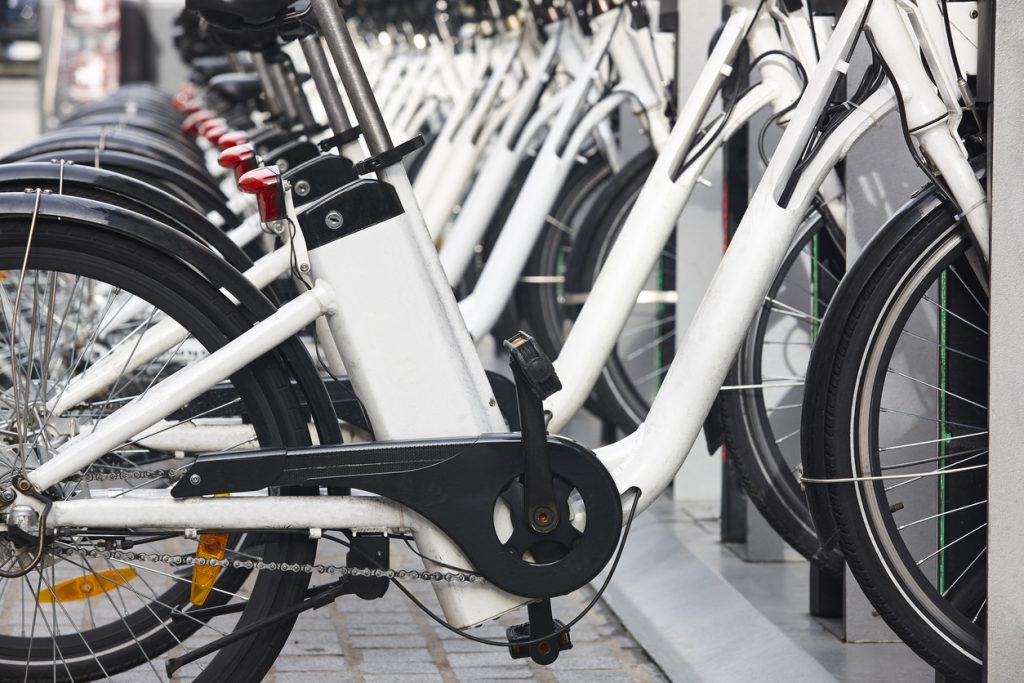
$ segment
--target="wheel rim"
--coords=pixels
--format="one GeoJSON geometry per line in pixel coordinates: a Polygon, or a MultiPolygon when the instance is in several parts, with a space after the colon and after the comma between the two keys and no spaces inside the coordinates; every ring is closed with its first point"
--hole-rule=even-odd
{"type": "Polygon", "coordinates": [[[987,425],[986,388],[977,386],[966,395],[947,386],[951,355],[987,370],[987,351],[983,355],[960,348],[960,343],[974,348],[981,337],[987,338],[987,307],[965,258],[966,244],[962,231],[953,226],[909,269],[890,296],[883,315],[876,321],[859,375],[851,420],[851,467],[856,476],[900,476],[896,479],[860,483],[854,487],[865,528],[871,535],[871,548],[893,583],[926,624],[964,655],[980,664],[986,597],[968,598],[968,591],[978,592],[977,576],[984,576],[985,559],[984,530],[987,524],[987,494],[983,485],[987,462],[987,425]],[[947,299],[951,282],[961,283],[965,293],[976,291],[959,304],[973,300],[977,310],[970,314],[966,305],[949,308],[947,299]],[[974,417],[968,421],[949,419],[951,402],[969,404],[974,417]],[[939,357],[935,368],[908,359],[925,356],[924,348],[939,357]],[[948,334],[953,319],[962,323],[958,342],[951,343],[948,334]],[[954,521],[978,518],[965,529],[950,535],[954,521]],[[954,470],[941,476],[915,478],[920,472],[954,470]],[[953,547],[967,562],[953,558],[953,547]],[[954,489],[958,503],[949,508],[954,489]],[[928,487],[937,487],[930,497],[928,487]]]}
{"type": "MultiPolygon", "coordinates": [[[[94,424],[191,358],[179,358],[184,343],[137,369],[125,369],[96,400],[83,401],[55,415],[50,404],[66,391],[65,379],[117,347],[136,348],[143,333],[158,321],[155,307],[145,304],[117,329],[111,321],[114,313],[130,301],[124,289],[96,279],[89,269],[44,269],[57,258],[46,248],[52,243],[37,234],[29,270],[20,272],[24,247],[0,249],[4,269],[0,270],[0,381],[2,385],[3,483],[15,473],[29,471],[48,458],[49,449],[58,447],[62,428],[86,433],[94,424]]],[[[204,623],[181,612],[189,603],[191,576],[179,576],[169,567],[89,555],[106,540],[87,530],[77,530],[69,536],[55,538],[48,546],[47,559],[25,578],[0,581],[0,610],[6,611],[13,632],[0,636],[0,664],[20,678],[49,680],[102,678],[123,669],[118,659],[146,660],[156,676],[160,675],[151,660],[170,647],[178,646],[197,629],[216,637],[231,631],[230,625],[204,623]],[[82,590],[92,596],[79,599],[82,590]],[[171,623],[175,614],[183,620],[171,623]]],[[[155,468],[182,469],[188,464],[173,462],[174,454],[144,448],[138,436],[91,467],[86,476],[104,471],[136,475],[155,468]]],[[[225,451],[263,442],[280,442],[265,426],[260,406],[242,399],[237,399],[256,424],[245,425],[239,417],[218,421],[234,437],[245,431],[245,438],[226,445],[225,451]]],[[[141,551],[170,556],[195,554],[196,540],[125,531],[141,551]]],[[[222,570],[206,604],[212,607],[232,599],[244,599],[250,589],[239,590],[248,572],[231,568],[222,570]]],[[[104,495],[111,483],[76,481],[47,492],[58,498],[104,495]]],[[[224,547],[226,558],[247,557],[259,541],[233,534],[224,547]]],[[[26,554],[4,536],[2,564],[9,570],[26,554]]],[[[167,488],[168,479],[131,479],[117,488],[167,488]]],[[[214,425],[194,411],[171,422],[214,425]]]]}
{"type": "Polygon", "coordinates": [[[742,407],[742,418],[753,441],[751,451],[763,479],[776,485],[780,500],[806,533],[814,533],[800,479],[800,429],[805,379],[812,345],[842,273],[838,271],[843,250],[821,219],[806,226],[791,249],[776,278],[737,358],[737,387],[722,387],[727,391],[737,391],[742,407]]]}

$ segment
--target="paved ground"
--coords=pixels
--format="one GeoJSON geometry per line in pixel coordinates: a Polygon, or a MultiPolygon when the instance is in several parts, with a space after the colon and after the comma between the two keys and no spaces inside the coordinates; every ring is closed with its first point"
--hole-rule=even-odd
{"type": "MultiPolygon", "coordinates": [[[[666,680],[612,614],[600,604],[572,630],[574,649],[563,653],[556,663],[545,668],[523,660],[511,661],[506,651],[470,642],[434,623],[392,586],[386,598],[370,602],[349,598],[336,602],[329,612],[306,613],[296,626],[290,642],[277,663],[271,680],[280,683],[307,683],[312,680],[370,683],[397,681],[413,683],[497,680],[528,680],[556,683],[654,682],[666,680]]],[[[590,601],[592,592],[582,591],[556,602],[555,613],[567,621],[590,601]]],[[[501,640],[506,626],[526,619],[524,611],[473,632],[477,636],[501,640]]],[[[438,607],[431,586],[418,581],[410,586],[417,597],[437,611],[438,607]]],[[[397,552],[392,565],[417,568],[419,561],[405,551],[397,552]]]]}

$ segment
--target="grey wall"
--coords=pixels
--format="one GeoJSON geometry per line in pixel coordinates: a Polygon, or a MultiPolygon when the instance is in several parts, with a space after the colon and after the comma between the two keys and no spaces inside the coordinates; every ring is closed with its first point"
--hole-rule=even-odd
{"type": "Polygon", "coordinates": [[[1021,189],[1020,151],[1024,148],[1024,130],[1021,126],[1024,99],[1024,3],[1003,1],[996,5],[995,76],[995,99],[992,118],[991,163],[992,249],[990,343],[990,426],[988,566],[987,680],[991,682],[1019,681],[1024,670],[1024,649],[1019,645],[1024,626],[1024,598],[1019,577],[1024,561],[1024,519],[1020,506],[1020,487],[1024,477],[1024,461],[1019,457],[1020,444],[1024,442],[1024,422],[1020,418],[1020,392],[1024,371],[1020,356],[1021,325],[1024,320],[1024,270],[1020,267],[1024,260],[1024,194],[1021,189]]]}

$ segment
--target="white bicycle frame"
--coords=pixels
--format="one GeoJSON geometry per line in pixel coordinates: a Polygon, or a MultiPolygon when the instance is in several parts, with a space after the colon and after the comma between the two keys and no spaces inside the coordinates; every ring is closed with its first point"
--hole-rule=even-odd
{"type": "MultiPolygon", "coordinates": [[[[533,112],[535,106],[548,86],[556,66],[561,63],[573,73],[577,72],[584,58],[573,26],[564,19],[549,26],[550,36],[496,138],[488,150],[454,224],[446,234],[440,251],[442,264],[450,282],[455,284],[461,279],[501,200],[517,169],[543,128],[558,112],[567,93],[565,88],[558,89],[533,112]]],[[[432,237],[439,239],[444,225],[444,220],[433,223],[432,237]]]]}
{"type": "MultiPolygon", "coordinates": [[[[27,478],[40,491],[77,473],[325,314],[377,436],[383,440],[471,435],[504,430],[504,424],[428,234],[413,208],[402,215],[309,252],[315,286],[221,349],[179,371],[137,400],[99,421],[92,432],[71,438],[27,478]]],[[[952,73],[948,52],[926,32],[915,40],[903,18],[915,11],[914,31],[933,31],[931,9],[890,0],[850,0],[800,101],[701,306],[683,339],[646,422],[628,438],[596,451],[618,484],[626,511],[639,491],[639,510],[646,508],[670,482],[689,450],[735,354],[821,182],[863,133],[896,105],[892,89],[885,84],[848,115],[804,165],[788,198],[783,196],[864,21],[903,90],[908,125],[927,157],[941,172],[979,245],[987,245],[988,218],[984,195],[955,133],[955,118],[961,116],[954,94],[931,83],[917,50],[924,50],[931,72],[952,73]]],[[[54,502],[47,522],[55,527],[120,528],[127,522],[153,528],[412,530],[424,555],[463,567],[466,559],[439,529],[398,504],[375,497],[237,497],[175,500],[165,491],[54,502]]],[[[458,627],[479,623],[526,601],[483,584],[438,584],[436,588],[446,617],[458,627]]],[[[411,190],[401,166],[382,170],[380,179],[394,184],[406,207],[414,207],[411,190]]],[[[734,17],[754,12],[755,0],[738,2],[734,17]]],[[[17,504],[42,508],[39,500],[18,494],[17,504]]],[[[553,424],[562,425],[565,413],[555,412],[553,424]]],[[[509,522],[497,514],[499,528],[509,522]]]]}
{"type": "MultiPolygon", "coordinates": [[[[442,225],[463,193],[487,141],[482,135],[502,88],[510,80],[516,80],[509,73],[513,62],[525,43],[516,36],[509,36],[512,40],[493,49],[488,60],[482,62],[482,72],[475,82],[483,84],[475,89],[467,89],[463,100],[456,103],[451,114],[433,141],[431,149],[414,182],[414,188],[427,225],[442,225]]],[[[432,235],[438,234],[439,230],[431,230],[432,235]]]]}
{"type": "MultiPolygon", "coordinates": [[[[617,8],[594,18],[592,24],[595,34],[588,58],[575,70],[572,84],[566,89],[559,111],[551,123],[543,144],[509,214],[473,292],[459,304],[471,334],[476,339],[490,331],[512,293],[549,213],[575,162],[578,152],[599,126],[605,125],[606,119],[623,104],[634,101],[646,119],[654,148],[660,148],[668,136],[667,125],[662,112],[664,105],[660,87],[655,82],[654,56],[649,45],[634,39],[634,32],[626,23],[623,9],[617,8]],[[598,67],[608,52],[623,77],[610,93],[588,109],[598,67]]],[[[467,240],[460,243],[460,260],[465,261],[467,240]]]]}

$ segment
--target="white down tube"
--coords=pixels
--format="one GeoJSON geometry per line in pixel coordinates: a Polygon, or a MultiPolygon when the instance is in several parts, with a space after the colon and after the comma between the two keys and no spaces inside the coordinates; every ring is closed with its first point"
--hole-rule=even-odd
{"type": "Polygon", "coordinates": [[[616,27],[616,22],[609,21],[594,44],[594,49],[574,75],[574,81],[568,88],[561,108],[507,219],[473,293],[459,304],[471,335],[477,340],[490,331],[515,287],[549,212],[574,164],[577,151],[597,125],[629,98],[626,93],[614,92],[597,103],[580,120],[579,115],[587,103],[596,70],[603,58],[616,27]]]}
{"type": "Polygon", "coordinates": [[[532,71],[516,100],[515,107],[504,122],[497,138],[489,149],[456,219],[445,237],[440,250],[441,263],[450,283],[457,284],[471,261],[476,247],[480,242],[526,151],[535,131],[555,113],[564,93],[557,93],[534,114],[533,110],[547,85],[556,60],[576,47],[565,27],[561,26],[555,37],[547,42],[532,71]]]}

